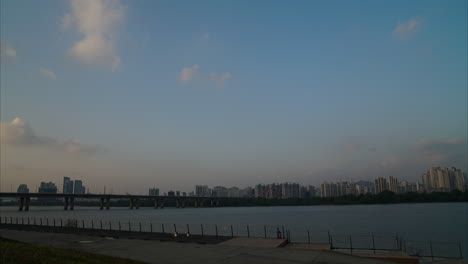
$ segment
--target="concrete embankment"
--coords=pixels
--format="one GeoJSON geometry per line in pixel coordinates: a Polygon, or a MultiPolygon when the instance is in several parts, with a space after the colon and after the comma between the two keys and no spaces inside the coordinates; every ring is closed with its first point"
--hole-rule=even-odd
{"type": "MultiPolygon", "coordinates": [[[[258,264],[267,263],[331,263],[342,264],[346,263],[367,264],[394,263],[388,261],[371,259],[339,253],[327,250],[305,250],[289,249],[285,247],[280,248],[256,247],[248,247],[249,243],[259,244],[258,239],[244,241],[243,246],[231,245],[227,242],[218,244],[212,243],[201,244],[197,243],[178,243],[163,241],[119,237],[118,239],[111,237],[71,233],[60,233],[36,231],[14,230],[7,229],[3,225],[0,229],[0,236],[6,238],[26,243],[42,245],[58,248],[66,248],[84,251],[92,253],[132,259],[149,263],[254,263],[258,264]]],[[[273,242],[277,244],[281,242],[277,241],[273,242]]],[[[261,242],[268,245],[268,242],[261,242]]]]}

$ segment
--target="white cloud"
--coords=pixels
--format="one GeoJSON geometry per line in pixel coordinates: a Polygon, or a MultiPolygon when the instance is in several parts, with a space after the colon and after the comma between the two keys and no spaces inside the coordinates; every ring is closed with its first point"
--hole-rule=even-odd
{"type": "Polygon", "coordinates": [[[227,72],[220,74],[212,73],[205,75],[198,72],[200,65],[198,64],[194,64],[194,65],[190,67],[186,67],[182,68],[179,74],[179,78],[178,78],[181,83],[186,84],[195,79],[208,80],[214,81],[218,87],[224,87],[225,83],[230,79],[232,78],[232,77],[231,73],[227,72]]]}
{"type": "Polygon", "coordinates": [[[15,59],[17,54],[15,48],[9,44],[8,44],[4,42],[0,42],[0,57],[8,59],[15,59]]]}
{"type": "Polygon", "coordinates": [[[55,73],[51,70],[43,68],[41,68],[40,71],[41,75],[46,78],[48,79],[55,80],[57,79],[57,77],[55,73]]]}
{"type": "Polygon", "coordinates": [[[429,161],[434,162],[441,162],[451,160],[455,160],[459,156],[463,156],[464,149],[466,152],[466,144],[463,139],[459,138],[451,138],[453,139],[441,140],[434,140],[422,139],[416,142],[413,147],[418,152],[422,153],[429,161]]]}
{"type": "Polygon", "coordinates": [[[202,34],[204,35],[201,36],[201,40],[206,41],[208,41],[210,38],[210,33],[206,32],[202,34]]]}
{"type": "Polygon", "coordinates": [[[394,156],[382,161],[381,160],[380,166],[384,168],[393,168],[397,167],[401,165],[401,159],[399,157],[395,156],[394,156]]]}
{"type": "Polygon", "coordinates": [[[192,80],[196,77],[198,76],[198,72],[197,72],[201,65],[195,64],[193,66],[189,67],[185,67],[180,71],[179,76],[179,81],[185,84],[192,80]]]}
{"type": "Polygon", "coordinates": [[[120,65],[120,57],[117,52],[117,38],[119,30],[119,26],[123,21],[125,17],[125,9],[118,0],[70,0],[71,12],[66,14],[62,20],[62,28],[66,29],[75,28],[81,35],[81,39],[74,44],[70,50],[70,52],[76,59],[85,64],[100,66],[114,71],[118,69],[120,65]]]}
{"type": "Polygon", "coordinates": [[[220,75],[219,75],[215,73],[210,73],[208,76],[209,79],[215,81],[217,86],[220,87],[224,87],[226,81],[232,78],[232,75],[228,72],[226,72],[220,75]]]}
{"type": "Polygon", "coordinates": [[[397,25],[394,30],[393,33],[394,36],[400,38],[407,38],[411,36],[412,34],[416,32],[423,22],[424,21],[420,18],[414,18],[402,23],[398,21],[397,25]]]}
{"type": "Polygon", "coordinates": [[[60,142],[53,138],[37,136],[29,124],[22,119],[17,117],[9,123],[4,122],[0,122],[0,140],[1,144],[13,146],[18,146],[29,147],[33,146],[44,147],[54,150],[70,153],[85,154],[93,154],[97,152],[98,148],[96,145],[83,144],[76,140],[73,140],[65,142],[60,142]]]}

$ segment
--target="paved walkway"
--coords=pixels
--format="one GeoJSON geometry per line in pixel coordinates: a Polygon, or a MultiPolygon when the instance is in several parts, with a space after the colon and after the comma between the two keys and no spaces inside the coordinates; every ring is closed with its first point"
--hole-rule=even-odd
{"type": "Polygon", "coordinates": [[[252,263],[259,264],[299,263],[341,264],[343,263],[368,264],[393,263],[373,259],[369,259],[346,255],[328,251],[313,251],[297,250],[282,248],[252,248],[231,246],[215,245],[204,245],[192,243],[186,243],[166,242],[130,239],[115,239],[68,234],[11,230],[0,229],[0,236],[6,238],[32,244],[44,245],[59,248],[67,248],[85,251],[98,254],[120,257],[151,263],[202,263],[206,264],[215,263],[252,263]]]}

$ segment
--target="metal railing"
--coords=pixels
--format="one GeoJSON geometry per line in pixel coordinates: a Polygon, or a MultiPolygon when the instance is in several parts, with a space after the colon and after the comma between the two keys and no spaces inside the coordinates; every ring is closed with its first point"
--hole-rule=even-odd
{"type": "Polygon", "coordinates": [[[332,250],[349,250],[352,255],[353,252],[365,250],[371,253],[376,253],[376,251],[402,251],[411,256],[438,258],[453,258],[462,259],[463,255],[461,243],[448,242],[422,241],[408,241],[399,236],[357,235],[348,236],[333,234],[329,231],[319,231],[281,226],[263,225],[237,225],[215,224],[182,224],[170,223],[138,222],[108,221],[88,219],[76,219],[24,217],[0,217],[0,224],[54,227],[99,230],[169,234],[174,233],[218,237],[246,237],[269,238],[282,238],[295,243],[307,243],[328,244],[332,250]]]}

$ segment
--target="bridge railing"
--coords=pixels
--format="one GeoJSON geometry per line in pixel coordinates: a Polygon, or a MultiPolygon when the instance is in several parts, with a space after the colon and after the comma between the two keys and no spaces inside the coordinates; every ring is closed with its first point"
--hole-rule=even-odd
{"type": "Polygon", "coordinates": [[[445,242],[409,241],[397,236],[359,235],[348,235],[334,234],[329,231],[315,231],[296,227],[292,227],[268,225],[251,225],[209,224],[192,224],[145,222],[119,221],[109,221],[90,219],[60,218],[34,217],[0,217],[0,225],[27,226],[40,226],[56,228],[63,228],[95,230],[107,230],[125,232],[136,232],[160,234],[166,234],[173,233],[208,236],[231,237],[285,238],[294,243],[308,243],[329,244],[331,249],[349,252],[367,251],[371,252],[382,251],[403,251],[412,256],[438,258],[463,258],[461,243],[445,242]]]}

